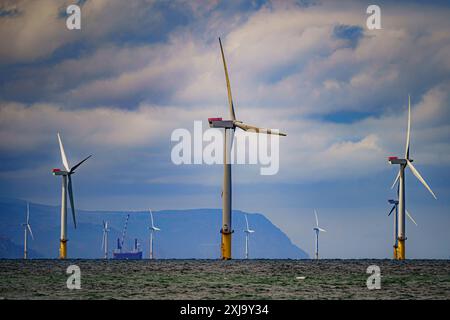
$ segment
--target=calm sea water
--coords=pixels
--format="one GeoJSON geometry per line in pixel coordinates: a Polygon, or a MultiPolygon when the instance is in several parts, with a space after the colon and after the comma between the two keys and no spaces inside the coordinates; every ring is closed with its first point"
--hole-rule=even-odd
{"type": "Polygon", "coordinates": [[[140,261],[86,260],[0,260],[0,298],[13,299],[450,299],[450,260],[414,260],[401,262],[388,260],[247,260],[220,261],[216,260],[144,260],[140,261]],[[66,282],[69,276],[65,271],[69,265],[78,265],[81,271],[81,290],[68,290],[66,282]],[[378,265],[381,271],[381,290],[368,290],[366,283],[369,276],[366,272],[369,265],[378,265]]]}

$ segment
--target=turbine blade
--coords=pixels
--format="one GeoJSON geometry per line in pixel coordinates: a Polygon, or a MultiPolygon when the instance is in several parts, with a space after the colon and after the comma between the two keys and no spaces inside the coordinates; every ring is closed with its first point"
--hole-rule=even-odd
{"type": "Polygon", "coordinates": [[[282,136],[287,136],[287,134],[279,132],[276,132],[271,129],[264,128],[260,128],[255,126],[244,124],[245,123],[235,121],[234,124],[235,126],[240,128],[245,131],[256,132],[254,133],[272,134],[282,136]]]}
{"type": "Polygon", "coordinates": [[[70,167],[65,153],[63,144],[59,133],[57,133],[61,155],[63,165],[66,170],[67,171],[69,172],[70,171],[70,167]]]}
{"type": "Polygon", "coordinates": [[[325,229],[319,228],[318,227],[319,231],[326,232],[327,232],[325,229]]]}
{"type": "Polygon", "coordinates": [[[68,178],[68,191],[71,208],[74,225],[75,229],[76,229],[77,226],[76,223],[75,209],[73,196],[72,183],[71,175],[69,173],[68,178]]]}
{"type": "Polygon", "coordinates": [[[29,222],[29,213],[30,215],[29,208],[29,202],[27,202],[27,214],[26,223],[28,226],[29,222]]]}
{"type": "Polygon", "coordinates": [[[245,229],[249,231],[250,230],[249,227],[248,221],[247,214],[245,214],[246,226],[247,228],[245,229]]]}
{"type": "Polygon", "coordinates": [[[396,179],[395,179],[393,184],[392,184],[391,188],[392,190],[397,183],[400,177],[400,169],[396,177],[396,179]]]}
{"type": "Polygon", "coordinates": [[[229,108],[230,114],[232,120],[236,120],[234,109],[233,101],[232,99],[232,95],[229,77],[227,67],[223,49],[221,40],[219,37],[219,41],[221,52],[224,68],[225,75],[226,79],[226,83],[228,95],[229,108]]]}
{"type": "Polygon", "coordinates": [[[436,195],[433,192],[429,186],[425,181],[417,170],[407,158],[407,163],[409,168],[410,168],[412,172],[416,177],[427,189],[432,195],[435,199],[437,199],[436,195]]]}
{"type": "Polygon", "coordinates": [[[408,95],[408,118],[407,131],[407,135],[405,151],[405,159],[409,159],[410,140],[411,121],[411,110],[410,99],[410,95],[408,95]]]}
{"type": "Polygon", "coordinates": [[[418,225],[414,219],[410,214],[407,209],[406,211],[405,209],[406,213],[406,214],[411,221],[417,226],[418,226],[418,225]]]}
{"type": "Polygon", "coordinates": [[[34,237],[32,232],[31,225],[29,224],[27,224],[27,227],[33,240],[34,240],[34,237]]]}
{"type": "Polygon", "coordinates": [[[76,169],[84,162],[92,156],[93,155],[90,155],[84,159],[74,166],[70,171],[71,173],[75,171],[75,169],[76,169]]]}
{"type": "Polygon", "coordinates": [[[154,223],[152,210],[150,209],[149,209],[151,220],[151,228],[155,228],[154,223]]]}
{"type": "Polygon", "coordinates": [[[389,217],[391,215],[394,210],[395,210],[396,206],[394,205],[390,211],[388,215],[389,217]]]}
{"type": "Polygon", "coordinates": [[[314,208],[314,211],[316,222],[317,227],[319,227],[318,216],[316,211],[314,208]]]}

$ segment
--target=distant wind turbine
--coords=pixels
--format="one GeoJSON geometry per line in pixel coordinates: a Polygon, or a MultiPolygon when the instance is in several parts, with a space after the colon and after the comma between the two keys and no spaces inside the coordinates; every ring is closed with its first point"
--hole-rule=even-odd
{"type": "Polygon", "coordinates": [[[249,226],[247,215],[246,213],[245,216],[246,224],[246,228],[244,231],[246,235],[245,245],[245,258],[248,259],[249,259],[249,238],[250,234],[255,232],[255,231],[250,229],[249,226]]]}
{"type": "Polygon", "coordinates": [[[436,196],[417,170],[412,164],[413,161],[410,157],[410,142],[411,120],[411,111],[410,96],[408,96],[408,115],[407,132],[405,152],[404,158],[400,159],[397,157],[389,157],[388,160],[390,164],[396,164],[400,166],[399,171],[391,188],[393,188],[398,182],[398,234],[397,232],[398,244],[397,252],[394,256],[399,260],[403,260],[406,259],[405,249],[406,231],[405,232],[406,221],[405,184],[405,169],[408,167],[414,175],[425,187],[436,200],[436,196]]]}
{"type": "MultiPolygon", "coordinates": [[[[397,259],[398,239],[398,207],[399,201],[397,200],[392,199],[388,200],[388,202],[393,205],[393,206],[388,214],[389,217],[394,211],[394,247],[393,245],[394,250],[393,255],[394,259],[397,259]]],[[[417,226],[417,224],[413,217],[410,214],[406,208],[405,207],[405,211],[408,218],[417,226]]],[[[397,199],[398,197],[398,189],[397,187],[397,199]]]]}
{"type": "Polygon", "coordinates": [[[108,259],[108,233],[110,230],[108,227],[108,221],[103,221],[103,231],[102,244],[101,248],[104,249],[104,259],[108,259]]]}
{"type": "Polygon", "coordinates": [[[316,221],[316,227],[312,229],[315,231],[316,238],[315,245],[315,259],[319,259],[319,233],[322,232],[326,232],[326,230],[319,227],[319,225],[318,216],[316,211],[314,208],[314,212],[316,221]]]}
{"type": "Polygon", "coordinates": [[[27,245],[28,231],[34,241],[34,237],[32,231],[31,226],[29,222],[30,214],[29,208],[29,204],[27,201],[27,207],[26,222],[23,224],[22,225],[24,228],[24,259],[27,259],[27,245]]]}
{"type": "Polygon", "coordinates": [[[67,237],[67,193],[69,194],[69,198],[72,211],[72,215],[75,229],[76,227],[76,222],[75,209],[73,195],[72,182],[71,175],[74,174],[76,169],[84,162],[92,156],[90,155],[72,167],[70,167],[68,160],[66,156],[61,138],[59,132],[57,135],[59,144],[62,161],[63,166],[65,170],[57,169],[53,169],[53,174],[56,176],[62,176],[62,187],[61,210],[61,224],[60,247],[60,259],[65,259],[67,256],[67,249],[66,244],[68,240],[67,237]]]}
{"type": "Polygon", "coordinates": [[[211,128],[223,128],[225,132],[224,135],[224,169],[222,195],[222,225],[221,232],[222,236],[221,243],[221,256],[224,261],[232,258],[231,250],[232,228],[232,192],[231,157],[231,151],[234,135],[234,131],[239,128],[245,131],[268,134],[273,134],[283,136],[287,135],[274,130],[247,125],[241,121],[236,120],[229,77],[223,49],[220,37],[219,41],[223,63],[227,89],[228,96],[229,110],[231,120],[222,120],[222,118],[209,118],[208,121],[211,128]]]}
{"type": "Polygon", "coordinates": [[[149,257],[150,259],[154,259],[153,242],[154,234],[155,233],[153,232],[160,231],[160,229],[154,225],[154,223],[153,214],[151,209],[149,209],[151,221],[151,226],[149,227],[150,233],[150,252],[149,257]]]}

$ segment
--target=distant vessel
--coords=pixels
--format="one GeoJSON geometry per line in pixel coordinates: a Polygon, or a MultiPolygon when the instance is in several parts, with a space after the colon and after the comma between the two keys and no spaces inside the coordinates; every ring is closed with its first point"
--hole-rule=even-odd
{"type": "Polygon", "coordinates": [[[142,250],[139,249],[139,247],[137,239],[135,239],[134,249],[131,251],[123,251],[122,249],[122,245],[119,238],[117,240],[117,249],[113,251],[113,259],[126,260],[138,260],[142,259],[142,250]]]}
{"type": "Polygon", "coordinates": [[[123,248],[127,227],[128,222],[129,218],[129,214],[128,213],[125,223],[122,235],[122,239],[118,238],[117,241],[117,247],[118,248],[113,251],[113,259],[124,260],[138,260],[142,259],[142,250],[140,250],[139,246],[138,241],[139,240],[135,239],[134,244],[134,249],[131,251],[124,251],[123,248]]]}

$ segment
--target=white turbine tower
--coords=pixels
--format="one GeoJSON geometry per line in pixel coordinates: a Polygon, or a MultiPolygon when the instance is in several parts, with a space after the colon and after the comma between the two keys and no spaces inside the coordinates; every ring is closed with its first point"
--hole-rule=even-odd
{"type": "Polygon", "coordinates": [[[74,174],[76,169],[84,162],[92,156],[90,155],[71,168],[65,153],[63,144],[59,132],[57,135],[61,154],[62,162],[64,169],[53,169],[53,174],[56,176],[62,176],[62,187],[61,210],[61,223],[60,246],[60,259],[65,259],[67,256],[67,249],[66,244],[68,240],[67,237],[67,193],[69,194],[69,198],[71,207],[74,226],[76,229],[76,224],[75,209],[73,195],[72,182],[71,175],[74,174]]]}
{"type": "Polygon", "coordinates": [[[29,208],[29,204],[27,201],[27,207],[26,222],[23,224],[22,225],[24,228],[24,259],[27,259],[27,245],[28,231],[34,241],[34,237],[32,231],[31,226],[29,222],[30,214],[29,208]]]}
{"type": "Polygon", "coordinates": [[[405,152],[404,158],[400,159],[397,157],[389,157],[388,160],[390,164],[396,164],[400,166],[397,176],[392,186],[392,189],[397,183],[399,184],[398,189],[398,232],[397,236],[398,240],[398,247],[397,252],[395,255],[397,259],[402,260],[406,258],[405,250],[406,230],[405,231],[406,219],[405,184],[405,169],[408,167],[414,175],[425,187],[432,195],[436,200],[437,198],[429,186],[422,177],[416,168],[412,164],[413,161],[410,157],[410,142],[411,120],[411,111],[410,96],[408,96],[408,115],[407,132],[405,152]]]}
{"type": "Polygon", "coordinates": [[[228,96],[229,110],[231,120],[222,120],[222,118],[209,118],[208,121],[211,128],[223,128],[225,132],[224,135],[224,170],[222,196],[222,225],[221,232],[222,236],[221,243],[221,255],[222,259],[227,260],[232,258],[231,251],[232,224],[232,201],[231,150],[235,129],[239,128],[245,131],[268,134],[273,134],[282,136],[286,136],[286,134],[278,132],[278,130],[274,130],[247,125],[241,121],[236,120],[229,77],[221,40],[219,37],[219,41],[223,63],[227,89],[228,96]]]}
{"type": "Polygon", "coordinates": [[[322,228],[319,227],[319,225],[318,216],[316,211],[314,208],[314,212],[316,221],[316,227],[312,229],[315,231],[316,238],[315,236],[315,259],[319,259],[319,233],[322,232],[326,232],[326,230],[322,228]]]}
{"type": "Polygon", "coordinates": [[[108,221],[103,221],[103,231],[102,244],[101,248],[104,249],[104,259],[108,259],[108,233],[110,230],[108,227],[108,221]]]}
{"type": "Polygon", "coordinates": [[[248,259],[249,259],[249,238],[250,234],[255,232],[255,231],[250,229],[249,226],[247,215],[246,213],[245,215],[246,225],[246,229],[244,230],[245,234],[245,258],[248,259]]]}
{"type": "Polygon", "coordinates": [[[151,226],[149,227],[150,233],[150,252],[149,257],[150,259],[154,259],[153,243],[154,233],[154,232],[159,231],[160,231],[160,229],[154,225],[154,223],[153,214],[151,209],[149,209],[151,221],[151,226]]]}

